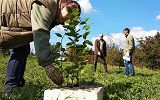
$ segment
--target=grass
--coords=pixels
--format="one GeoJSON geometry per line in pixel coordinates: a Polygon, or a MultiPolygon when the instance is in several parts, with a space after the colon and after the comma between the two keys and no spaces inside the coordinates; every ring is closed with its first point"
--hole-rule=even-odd
{"type": "MultiPolygon", "coordinates": [[[[84,70],[81,72],[80,79],[80,83],[83,84],[93,84],[93,79],[95,83],[103,85],[105,88],[104,96],[104,100],[160,100],[160,82],[159,77],[160,79],[160,73],[159,71],[155,71],[144,68],[145,69],[137,68],[136,69],[136,75],[133,77],[126,77],[124,74],[124,69],[122,66],[121,68],[108,66],[109,68],[109,74],[106,74],[102,65],[98,65],[96,73],[92,71],[92,65],[88,64],[89,65],[86,65],[84,70]]],[[[46,74],[42,67],[39,66],[36,59],[33,57],[29,57],[27,63],[25,74],[26,85],[22,88],[15,88],[13,93],[9,94],[5,94],[3,90],[4,90],[4,85],[6,73],[6,65],[9,58],[8,56],[2,57],[0,54],[0,100],[43,100],[43,94],[45,89],[56,87],[56,85],[50,81],[46,75],[46,74]]]]}

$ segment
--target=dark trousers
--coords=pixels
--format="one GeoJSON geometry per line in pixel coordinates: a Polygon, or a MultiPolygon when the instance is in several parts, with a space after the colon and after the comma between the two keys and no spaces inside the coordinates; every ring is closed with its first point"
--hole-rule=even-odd
{"type": "Polygon", "coordinates": [[[106,62],[105,57],[102,53],[101,55],[96,55],[95,58],[94,67],[94,71],[96,71],[97,63],[99,56],[102,60],[102,62],[105,70],[107,73],[107,66],[106,62]]]}
{"type": "Polygon", "coordinates": [[[29,44],[13,49],[11,49],[10,52],[11,53],[9,61],[7,65],[7,71],[6,78],[5,89],[6,91],[10,91],[11,90],[13,85],[19,86],[20,87],[24,85],[25,83],[24,77],[23,79],[25,69],[26,63],[27,58],[30,52],[30,48],[29,44]]]}

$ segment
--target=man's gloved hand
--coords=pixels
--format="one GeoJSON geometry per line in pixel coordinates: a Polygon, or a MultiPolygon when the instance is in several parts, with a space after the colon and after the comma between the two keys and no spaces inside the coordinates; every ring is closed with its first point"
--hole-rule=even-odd
{"type": "Polygon", "coordinates": [[[62,74],[58,68],[51,64],[50,65],[44,66],[44,68],[48,76],[56,85],[61,86],[62,86],[62,84],[64,81],[62,74]]]}
{"type": "Polygon", "coordinates": [[[101,55],[100,51],[99,53],[98,51],[98,55],[101,55]]]}

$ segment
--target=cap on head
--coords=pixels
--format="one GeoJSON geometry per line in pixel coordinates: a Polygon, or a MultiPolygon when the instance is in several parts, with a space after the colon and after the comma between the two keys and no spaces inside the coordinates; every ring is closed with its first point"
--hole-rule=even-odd
{"type": "Polygon", "coordinates": [[[103,37],[103,34],[99,34],[99,37],[103,37]]]}

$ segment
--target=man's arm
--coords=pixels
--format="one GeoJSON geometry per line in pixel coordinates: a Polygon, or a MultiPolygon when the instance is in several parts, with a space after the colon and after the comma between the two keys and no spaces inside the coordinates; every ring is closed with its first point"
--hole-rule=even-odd
{"type": "Polygon", "coordinates": [[[98,44],[99,40],[97,38],[95,41],[95,49],[99,51],[97,52],[100,52],[100,48],[98,47],[99,45],[98,44]]]}
{"type": "Polygon", "coordinates": [[[51,16],[51,14],[47,8],[43,5],[38,5],[40,4],[33,3],[31,13],[31,21],[32,25],[33,37],[36,53],[37,56],[39,61],[40,65],[44,66],[52,63],[52,54],[50,49],[50,45],[49,41],[50,37],[49,27],[53,20],[51,16]]]}
{"type": "Polygon", "coordinates": [[[127,38],[128,40],[128,48],[129,54],[133,52],[132,51],[134,48],[134,39],[132,35],[131,35],[127,38]]]}

